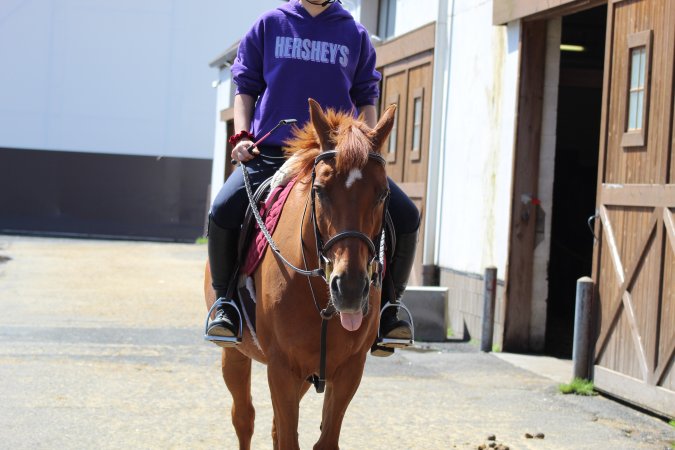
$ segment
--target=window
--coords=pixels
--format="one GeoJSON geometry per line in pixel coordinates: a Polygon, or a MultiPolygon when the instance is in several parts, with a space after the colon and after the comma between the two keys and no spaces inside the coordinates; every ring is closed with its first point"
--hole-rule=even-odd
{"type": "Polygon", "coordinates": [[[394,154],[396,153],[396,149],[397,141],[396,137],[398,133],[398,122],[395,118],[394,122],[389,138],[388,153],[390,154],[394,154]]]}
{"type": "Polygon", "coordinates": [[[413,122],[413,143],[412,147],[413,151],[419,151],[421,144],[421,136],[422,114],[422,98],[417,96],[414,100],[413,115],[414,115],[413,122]]]}
{"type": "MultiPolygon", "coordinates": [[[[392,163],[396,163],[396,158],[398,139],[398,134],[399,110],[397,109],[392,129],[390,133],[387,148],[387,153],[385,156],[387,161],[392,163]]],[[[399,94],[395,94],[387,97],[387,102],[383,105],[383,109],[388,106],[392,104],[396,104],[400,106],[399,101],[399,94]]]]}
{"type": "Polygon", "coordinates": [[[646,145],[649,97],[651,38],[652,31],[647,31],[632,34],[628,36],[628,65],[626,115],[624,130],[621,143],[622,147],[638,147],[646,145]]]}
{"type": "Polygon", "coordinates": [[[627,131],[638,130],[643,129],[645,87],[645,72],[646,48],[642,46],[631,49],[631,60],[629,97],[628,102],[628,122],[627,131]]]}
{"type": "Polygon", "coordinates": [[[383,40],[393,37],[395,33],[396,6],[397,0],[379,0],[378,36],[383,40]]]}
{"type": "Polygon", "coordinates": [[[412,95],[412,116],[410,119],[412,124],[411,149],[410,159],[413,161],[418,161],[421,157],[421,153],[423,134],[423,124],[424,116],[423,118],[424,100],[424,87],[420,87],[413,90],[412,95]]]}

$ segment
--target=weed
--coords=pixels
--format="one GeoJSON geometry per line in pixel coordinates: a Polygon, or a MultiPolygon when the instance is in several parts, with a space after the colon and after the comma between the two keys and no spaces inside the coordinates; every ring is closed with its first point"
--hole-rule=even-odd
{"type": "Polygon", "coordinates": [[[206,237],[199,237],[195,240],[195,244],[206,244],[208,240],[208,238],[206,237]]]}
{"type": "Polygon", "coordinates": [[[501,347],[497,344],[493,344],[492,348],[492,352],[501,352],[501,347]]]}
{"type": "Polygon", "coordinates": [[[560,392],[564,394],[570,394],[572,393],[578,395],[590,396],[597,395],[597,392],[594,391],[594,386],[592,381],[579,378],[575,378],[571,383],[567,384],[560,384],[558,387],[560,392]]]}

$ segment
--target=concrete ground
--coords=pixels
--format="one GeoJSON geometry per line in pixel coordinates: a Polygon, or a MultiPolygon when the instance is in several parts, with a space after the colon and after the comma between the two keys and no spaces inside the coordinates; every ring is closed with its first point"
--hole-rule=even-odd
{"type": "MultiPolygon", "coordinates": [[[[116,449],[121,448],[238,448],[229,417],[230,399],[219,373],[219,348],[201,341],[204,313],[201,289],[206,248],[202,245],[171,244],[0,236],[0,448],[116,449]]],[[[342,449],[477,449],[493,433],[497,443],[516,449],[669,449],[675,439],[675,429],[661,420],[601,396],[589,397],[563,396],[557,392],[557,381],[568,381],[570,362],[531,356],[480,353],[474,345],[461,342],[418,346],[385,359],[369,357],[363,382],[347,413],[341,437],[342,449]],[[543,439],[526,439],[525,434],[543,433],[543,439]]],[[[257,415],[254,448],[271,449],[270,427],[272,414],[264,366],[254,365],[253,394],[257,415]]],[[[318,436],[322,396],[310,391],[302,402],[299,434],[302,448],[310,448],[318,436]]]]}

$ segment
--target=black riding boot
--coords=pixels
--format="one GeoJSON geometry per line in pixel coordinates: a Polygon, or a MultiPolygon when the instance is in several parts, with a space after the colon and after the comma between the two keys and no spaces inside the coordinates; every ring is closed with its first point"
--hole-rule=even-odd
{"type": "MultiPolygon", "coordinates": [[[[389,302],[393,305],[382,309],[380,322],[379,337],[386,339],[394,339],[402,341],[412,341],[413,337],[412,325],[406,320],[398,318],[400,300],[407,285],[408,279],[414,262],[418,236],[418,231],[411,233],[396,235],[396,245],[382,287],[382,306],[389,302]]],[[[379,342],[379,338],[370,351],[375,356],[390,356],[396,348],[406,347],[410,344],[400,342],[390,344],[379,342]]]]}
{"type": "MultiPolygon", "coordinates": [[[[217,302],[228,302],[227,293],[236,265],[240,229],[224,229],[220,227],[209,216],[208,245],[208,250],[212,284],[216,294],[217,302]]],[[[238,310],[230,304],[224,303],[216,308],[216,317],[208,324],[206,339],[222,347],[236,346],[236,340],[226,338],[237,338],[240,333],[240,316],[238,310]]]]}

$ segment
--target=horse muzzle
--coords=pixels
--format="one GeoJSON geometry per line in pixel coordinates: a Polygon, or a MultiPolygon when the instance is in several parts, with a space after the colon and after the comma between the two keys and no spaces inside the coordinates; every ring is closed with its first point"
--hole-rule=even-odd
{"type": "Polygon", "coordinates": [[[371,281],[367,274],[363,273],[352,276],[345,274],[333,274],[329,284],[331,297],[337,311],[340,313],[341,323],[344,328],[349,331],[355,331],[360,327],[363,317],[368,311],[368,305],[371,281]]]}

